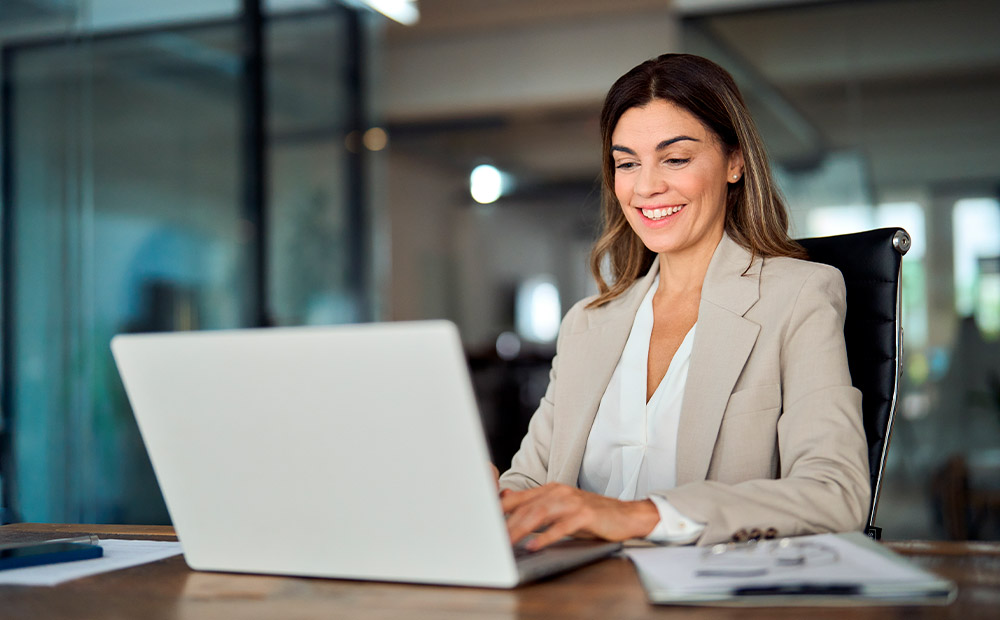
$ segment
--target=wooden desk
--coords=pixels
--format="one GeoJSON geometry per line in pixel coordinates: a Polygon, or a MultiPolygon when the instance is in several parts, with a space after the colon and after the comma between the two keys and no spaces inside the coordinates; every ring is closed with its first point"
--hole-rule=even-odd
{"type": "MultiPolygon", "coordinates": [[[[894,618],[995,618],[1000,611],[1000,543],[888,543],[923,566],[959,583],[959,599],[949,607],[776,608],[746,609],[649,606],[629,560],[613,557],[548,581],[508,591],[195,572],[190,570],[180,556],[141,566],[74,581],[53,588],[0,586],[0,618],[42,620],[57,618],[90,619],[216,619],[371,618],[462,619],[466,618],[633,619],[666,617],[719,618],[841,618],[883,620],[894,618]]],[[[94,533],[105,538],[175,539],[170,527],[18,524],[0,527],[0,542],[38,540],[60,536],[94,533]]]]}

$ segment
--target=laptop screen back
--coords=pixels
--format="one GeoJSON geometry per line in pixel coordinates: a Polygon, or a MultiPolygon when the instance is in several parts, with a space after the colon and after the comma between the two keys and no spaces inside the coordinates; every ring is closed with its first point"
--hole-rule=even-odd
{"type": "Polygon", "coordinates": [[[117,336],[112,343],[113,352],[187,561],[195,569],[473,585],[511,586],[517,578],[489,464],[489,458],[457,330],[450,322],[437,321],[316,328],[287,328],[117,336]]]}

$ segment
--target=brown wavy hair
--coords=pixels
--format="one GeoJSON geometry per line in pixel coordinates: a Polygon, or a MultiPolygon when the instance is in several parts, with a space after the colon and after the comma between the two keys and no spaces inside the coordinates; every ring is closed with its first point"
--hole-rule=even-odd
{"type": "Polygon", "coordinates": [[[788,236],[788,217],[784,201],[773,179],[765,148],[742,97],[731,75],[715,63],[699,56],[684,54],[665,54],[638,65],[616,81],[605,98],[600,121],[602,144],[602,231],[591,252],[590,267],[599,287],[599,294],[587,307],[600,306],[618,297],[637,279],[648,271],[656,255],[644,245],[627,222],[614,190],[614,165],[611,150],[611,136],[620,118],[628,109],[645,106],[654,100],[663,100],[683,108],[700,120],[719,141],[728,156],[738,149],[742,151],[744,165],[741,180],[728,184],[725,217],[725,231],[733,240],[751,253],[752,258],[782,256],[806,258],[806,252],[788,236]],[[601,269],[606,257],[609,262],[611,282],[606,281],[601,269]]]}

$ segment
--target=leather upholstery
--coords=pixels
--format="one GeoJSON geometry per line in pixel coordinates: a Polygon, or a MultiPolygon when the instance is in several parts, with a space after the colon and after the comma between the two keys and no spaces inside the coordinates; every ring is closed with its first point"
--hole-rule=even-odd
{"type": "Polygon", "coordinates": [[[908,235],[898,250],[894,245],[893,238],[901,228],[884,228],[865,232],[797,240],[808,251],[809,259],[836,267],[843,273],[847,292],[847,310],[845,324],[845,337],[852,383],[862,392],[862,405],[865,431],[868,443],[872,498],[868,524],[872,525],[877,504],[881,475],[890,436],[901,357],[897,352],[897,335],[902,339],[897,312],[897,297],[900,283],[900,267],[902,256],[909,247],[908,235]]]}

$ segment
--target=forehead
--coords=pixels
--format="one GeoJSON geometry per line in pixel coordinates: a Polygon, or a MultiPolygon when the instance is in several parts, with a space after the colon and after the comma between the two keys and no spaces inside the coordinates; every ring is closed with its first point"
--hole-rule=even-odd
{"type": "Polygon", "coordinates": [[[642,146],[644,142],[650,142],[654,145],[665,139],[683,135],[705,142],[710,141],[713,137],[704,124],[684,108],[665,100],[654,100],[644,106],[631,108],[625,111],[619,119],[612,133],[612,144],[626,146],[642,146]]]}

